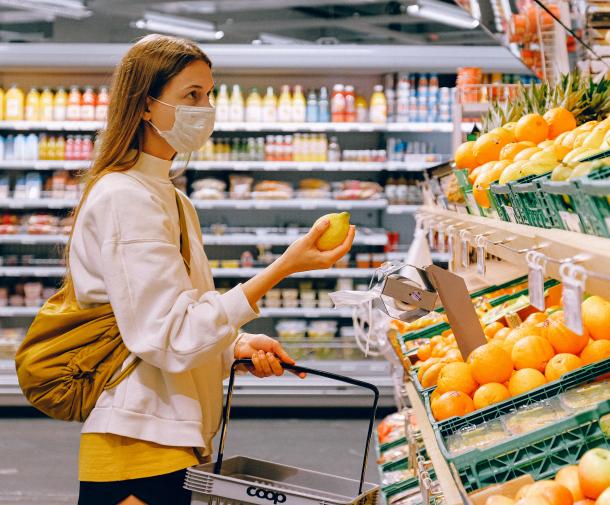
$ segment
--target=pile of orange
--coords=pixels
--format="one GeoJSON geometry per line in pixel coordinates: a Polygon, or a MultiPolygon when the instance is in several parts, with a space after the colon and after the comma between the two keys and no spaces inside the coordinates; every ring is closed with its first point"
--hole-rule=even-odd
{"type": "Polygon", "coordinates": [[[483,328],[488,343],[477,348],[464,360],[457,346],[456,339],[450,330],[432,338],[429,343],[419,347],[417,354],[419,361],[418,379],[424,388],[436,387],[430,398],[433,417],[439,421],[450,417],[463,415],[526,392],[560,378],[564,374],[588,364],[610,357],[610,301],[598,296],[591,296],[582,303],[583,322],[584,326],[582,335],[572,332],[565,324],[563,311],[554,306],[545,312],[533,312],[516,328],[508,328],[498,321],[483,328]]]}
{"type": "Polygon", "coordinates": [[[543,480],[522,486],[515,495],[510,497],[498,494],[489,496],[484,505],[610,505],[610,451],[602,448],[588,450],[576,465],[571,465],[561,468],[553,480],[543,480]]]}

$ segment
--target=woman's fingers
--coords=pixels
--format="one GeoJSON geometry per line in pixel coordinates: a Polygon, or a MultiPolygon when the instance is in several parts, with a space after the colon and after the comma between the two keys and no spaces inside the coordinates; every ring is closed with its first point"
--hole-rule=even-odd
{"type": "Polygon", "coordinates": [[[273,352],[279,357],[281,361],[288,364],[293,365],[296,363],[290,356],[283,348],[281,344],[277,341],[275,341],[273,347],[273,352]]]}
{"type": "Polygon", "coordinates": [[[267,353],[267,360],[269,363],[272,371],[275,376],[282,376],[284,372],[284,369],[282,365],[273,353],[267,353]]]}
{"type": "Polygon", "coordinates": [[[263,368],[262,370],[261,360],[258,352],[254,352],[252,356],[252,362],[254,366],[254,371],[253,369],[252,374],[260,378],[264,378],[263,368]]]}
{"type": "Polygon", "coordinates": [[[259,357],[259,361],[261,368],[262,372],[266,378],[267,377],[273,374],[273,370],[272,372],[271,366],[264,351],[260,350],[258,352],[259,357]]]}
{"type": "Polygon", "coordinates": [[[308,233],[307,237],[310,243],[315,243],[328,228],[330,226],[330,222],[327,218],[317,223],[311,229],[308,233]]]}

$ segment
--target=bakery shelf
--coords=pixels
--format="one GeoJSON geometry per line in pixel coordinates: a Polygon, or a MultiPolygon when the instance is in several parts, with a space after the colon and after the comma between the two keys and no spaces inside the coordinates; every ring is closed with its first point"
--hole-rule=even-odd
{"type": "Polygon", "coordinates": [[[433,207],[421,207],[421,214],[438,222],[442,221],[445,227],[452,225],[458,230],[467,230],[473,238],[470,242],[474,246],[474,237],[484,235],[486,249],[489,253],[514,265],[527,269],[525,255],[527,251],[535,249],[547,257],[546,276],[561,280],[559,271],[561,264],[571,260],[587,271],[585,291],[589,293],[607,297],[610,290],[610,239],[569,231],[554,229],[546,229],[460,213],[433,207]]]}

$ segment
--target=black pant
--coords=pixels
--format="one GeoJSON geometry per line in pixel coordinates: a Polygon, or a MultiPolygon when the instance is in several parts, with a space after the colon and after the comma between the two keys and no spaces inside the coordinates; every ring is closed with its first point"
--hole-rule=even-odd
{"type": "Polygon", "coordinates": [[[182,487],[186,476],[186,469],[171,473],[163,475],[122,481],[106,482],[80,482],[80,489],[78,505],[116,505],[132,495],[148,505],[191,505],[191,492],[182,487]]]}

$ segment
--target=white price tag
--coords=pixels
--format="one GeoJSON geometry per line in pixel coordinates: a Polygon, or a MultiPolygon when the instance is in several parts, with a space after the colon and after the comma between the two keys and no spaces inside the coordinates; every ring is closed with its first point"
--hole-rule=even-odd
{"type": "Polygon", "coordinates": [[[482,246],[477,246],[477,273],[480,275],[484,276],[486,271],[485,256],[485,248],[482,246]]]}
{"type": "Polygon", "coordinates": [[[439,252],[444,253],[446,252],[446,250],[445,229],[441,226],[443,225],[439,225],[437,229],[438,231],[438,241],[437,248],[439,252]]]}
{"type": "Polygon", "coordinates": [[[466,194],[467,198],[468,206],[472,215],[480,215],[480,211],[475,199],[472,193],[471,194],[470,192],[466,194]]]}
{"type": "Polygon", "coordinates": [[[565,211],[559,211],[559,214],[567,230],[577,232],[579,233],[582,232],[581,227],[580,220],[577,214],[565,211]]]}
{"type": "Polygon", "coordinates": [[[449,270],[453,272],[457,270],[457,267],[459,263],[457,256],[457,248],[455,248],[455,234],[451,230],[448,235],[448,251],[450,258],[449,266],[449,270]]]}
{"type": "Polygon", "coordinates": [[[505,209],[510,221],[516,223],[516,218],[514,209],[510,206],[504,206],[505,209]]]}
{"type": "Polygon", "coordinates": [[[529,251],[526,255],[526,260],[528,264],[528,285],[530,304],[534,307],[541,311],[545,311],[544,288],[544,275],[545,257],[541,254],[534,251],[529,251]]]}
{"type": "Polygon", "coordinates": [[[462,268],[466,269],[469,267],[470,263],[470,252],[469,243],[467,239],[463,237],[461,239],[461,262],[462,268]]]}
{"type": "Polygon", "coordinates": [[[606,217],[605,219],[605,223],[608,230],[610,231],[610,217],[606,217]]]}
{"type": "Polygon", "coordinates": [[[560,270],[561,280],[563,285],[562,292],[565,323],[568,328],[579,335],[583,335],[582,305],[586,272],[583,268],[571,263],[561,265],[560,270]]]}
{"type": "Polygon", "coordinates": [[[434,227],[431,225],[427,225],[429,226],[428,231],[428,239],[429,247],[433,249],[434,249],[435,243],[434,244],[435,232],[434,227]]]}

